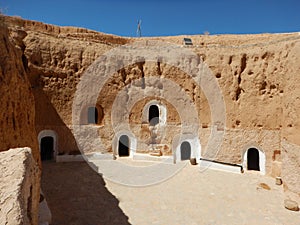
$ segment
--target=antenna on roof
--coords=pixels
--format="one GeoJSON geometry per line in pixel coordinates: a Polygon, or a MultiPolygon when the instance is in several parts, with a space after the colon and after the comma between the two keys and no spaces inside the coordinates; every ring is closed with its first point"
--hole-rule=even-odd
{"type": "Polygon", "coordinates": [[[142,20],[140,19],[138,20],[137,29],[137,36],[140,37],[142,36],[141,31],[141,26],[142,20]]]}

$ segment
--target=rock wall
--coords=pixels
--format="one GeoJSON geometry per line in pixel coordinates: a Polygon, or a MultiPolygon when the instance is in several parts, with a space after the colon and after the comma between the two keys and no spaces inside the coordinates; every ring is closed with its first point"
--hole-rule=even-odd
{"type": "Polygon", "coordinates": [[[0,224],[13,225],[33,225],[37,224],[38,218],[39,192],[40,174],[39,167],[33,157],[32,150],[29,148],[15,148],[0,153],[0,171],[1,169],[0,178],[0,203],[1,207],[0,214],[0,224]]]}
{"type": "MultiPolygon", "coordinates": [[[[286,65],[288,54],[299,34],[263,34],[261,35],[237,35],[207,36],[201,35],[191,36],[195,46],[190,49],[200,56],[216,77],[222,90],[226,105],[226,129],[254,129],[279,130],[282,126],[282,100],[284,93],[284,78],[289,71],[286,65]]],[[[58,142],[58,149],[60,153],[66,153],[78,150],[74,139],[68,127],[71,123],[72,107],[72,102],[77,85],[83,73],[94,60],[114,47],[134,41],[135,39],[117,37],[79,28],[60,27],[8,17],[6,22],[10,24],[11,33],[18,33],[20,29],[26,31],[26,36],[14,35],[14,39],[23,44],[24,57],[26,57],[29,77],[37,104],[36,128],[38,133],[44,129],[54,129],[62,141],[58,142]]],[[[147,63],[143,65],[133,65],[122,70],[109,81],[100,96],[105,95],[105,99],[100,98],[99,102],[104,112],[102,124],[109,124],[111,103],[120,89],[129,82],[141,77],[142,71],[145,76],[158,76],[173,79],[181,72],[169,66],[147,63]]],[[[211,126],[210,112],[201,90],[193,88],[194,84],[188,81],[184,75],[174,80],[193,96],[201,95],[198,105],[201,122],[205,126],[211,126]]],[[[181,44],[182,37],[144,38],[138,40],[158,40],[181,44]]],[[[106,135],[111,137],[111,133],[107,131],[106,135]]],[[[139,114],[142,109],[137,110],[139,114]]]]}
{"type": "MultiPolygon", "coordinates": [[[[68,126],[71,124],[72,106],[72,99],[81,75],[86,68],[97,58],[102,54],[110,49],[114,46],[128,42],[123,38],[116,37],[112,35],[107,35],[81,28],[69,27],[64,28],[45,24],[39,22],[23,20],[15,17],[5,17],[5,22],[9,25],[10,35],[14,42],[18,45],[23,58],[23,62],[31,85],[34,98],[36,115],[34,118],[34,109],[27,110],[30,116],[31,122],[35,123],[36,131],[38,135],[42,130],[55,130],[59,140],[57,147],[59,154],[70,153],[75,154],[79,152],[74,138],[68,126]]],[[[23,101],[27,106],[33,106],[34,104],[28,104],[23,101]]],[[[29,138],[24,140],[30,140],[29,138]]]]}
{"type": "MultiPolygon", "coordinates": [[[[215,157],[219,160],[234,163],[242,163],[245,149],[253,144],[266,154],[266,169],[268,174],[275,176],[280,175],[281,162],[284,168],[282,174],[285,183],[285,189],[295,198],[299,197],[298,173],[292,171],[299,171],[299,142],[298,111],[299,90],[298,86],[299,64],[299,43],[300,37],[298,33],[288,34],[228,35],[202,35],[186,36],[192,38],[194,45],[189,49],[196,53],[209,69],[217,81],[223,94],[226,108],[226,120],[225,129],[226,133],[221,149],[215,157]]],[[[80,28],[64,28],[32,21],[28,21],[16,18],[6,17],[11,35],[16,43],[20,46],[23,53],[23,63],[27,70],[35,98],[36,106],[36,128],[38,132],[45,129],[55,130],[59,137],[58,146],[59,153],[69,153],[78,150],[75,140],[70,129],[72,118],[72,104],[76,87],[87,68],[100,56],[115,47],[136,41],[138,39],[116,37],[80,28]]],[[[113,134],[111,126],[111,105],[118,92],[127,85],[140,78],[153,76],[171,79],[181,86],[194,101],[199,113],[201,130],[199,135],[204,154],[209,134],[216,126],[210,118],[211,113],[205,96],[197,84],[188,79],[186,74],[172,66],[156,63],[145,62],[128,66],[117,72],[104,86],[97,103],[98,111],[101,111],[101,121],[94,127],[106,141],[106,151],[110,151],[113,134]]],[[[138,126],[140,116],[143,112],[144,104],[137,104],[130,113],[130,118],[135,134],[146,140],[149,139],[149,130],[142,120],[142,126],[138,126]]],[[[139,41],[156,40],[174,43],[181,45],[183,36],[169,37],[139,38],[139,41]]],[[[167,106],[174,123],[181,124],[171,106],[167,106]]],[[[171,154],[167,149],[165,154],[171,154]]],[[[185,63],[189,65],[188,59],[185,63]]]]}
{"type": "MultiPolygon", "coordinates": [[[[26,66],[26,58],[23,54],[20,44],[13,41],[9,34],[7,27],[3,24],[3,17],[1,17],[2,23],[0,23],[0,82],[0,94],[1,98],[0,111],[0,119],[1,117],[0,126],[0,151],[4,151],[14,147],[22,147],[27,146],[31,148],[36,161],[39,161],[39,153],[36,133],[35,128],[35,118],[34,99],[29,81],[27,75],[26,66]]],[[[21,30],[10,35],[18,35],[23,36],[24,32],[21,30]]]]}
{"type": "Polygon", "coordinates": [[[297,201],[300,206],[300,141],[299,137],[300,129],[300,106],[299,108],[300,100],[300,64],[299,66],[300,58],[300,42],[294,42],[292,46],[290,53],[289,51],[288,60],[286,66],[288,69],[288,77],[284,81],[284,92],[287,93],[284,97],[283,108],[283,114],[282,143],[282,161],[283,165],[282,169],[282,173],[285,191],[286,191],[287,198],[297,201]]]}
{"type": "Polygon", "coordinates": [[[40,174],[39,170],[40,162],[40,157],[35,126],[35,104],[29,81],[27,75],[27,59],[23,53],[24,45],[20,42],[15,41],[14,37],[24,37],[26,34],[22,29],[13,31],[8,29],[4,22],[4,18],[0,15],[0,97],[0,152],[1,180],[0,185],[1,189],[0,194],[1,207],[0,224],[37,224],[38,202],[39,202],[40,174]],[[22,147],[26,146],[31,148],[23,148],[6,151],[11,148],[22,147]]]}

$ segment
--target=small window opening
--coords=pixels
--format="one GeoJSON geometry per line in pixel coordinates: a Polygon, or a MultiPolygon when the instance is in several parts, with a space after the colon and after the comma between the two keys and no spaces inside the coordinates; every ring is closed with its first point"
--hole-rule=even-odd
{"type": "Polygon", "coordinates": [[[154,126],[159,123],[159,109],[157,105],[151,105],[149,108],[149,117],[148,115],[150,125],[154,126]]]}
{"type": "Polygon", "coordinates": [[[91,124],[97,124],[98,120],[98,111],[96,107],[89,107],[88,110],[88,123],[91,124]]]}

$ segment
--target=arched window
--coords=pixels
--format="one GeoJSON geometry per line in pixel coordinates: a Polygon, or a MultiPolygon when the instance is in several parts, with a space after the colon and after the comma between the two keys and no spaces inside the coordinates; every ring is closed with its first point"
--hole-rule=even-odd
{"type": "Polygon", "coordinates": [[[98,122],[98,111],[96,107],[89,107],[88,110],[88,124],[97,124],[98,122]]]}
{"type": "Polygon", "coordinates": [[[249,150],[248,148],[247,155],[247,169],[249,170],[253,170],[260,171],[259,158],[259,151],[255,148],[250,148],[249,150]]]}
{"type": "Polygon", "coordinates": [[[52,160],[54,157],[54,138],[50,136],[46,136],[42,138],[41,139],[40,144],[40,148],[41,160],[43,161],[48,160],[52,160]]]}
{"type": "Polygon", "coordinates": [[[123,156],[129,156],[129,137],[127,135],[123,135],[119,138],[118,153],[120,157],[123,156]]]}
{"type": "Polygon", "coordinates": [[[150,125],[154,126],[159,123],[159,109],[157,105],[151,105],[149,108],[149,113],[148,118],[150,125]]]}
{"type": "Polygon", "coordinates": [[[182,143],[180,147],[181,160],[189,160],[191,156],[191,146],[189,142],[186,141],[182,142],[182,143]]]}

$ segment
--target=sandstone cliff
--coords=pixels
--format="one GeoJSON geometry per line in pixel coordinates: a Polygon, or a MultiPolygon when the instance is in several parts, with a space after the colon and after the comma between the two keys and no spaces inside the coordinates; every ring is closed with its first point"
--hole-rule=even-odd
{"type": "Polygon", "coordinates": [[[0,94],[1,98],[0,107],[0,116],[1,120],[0,125],[0,151],[4,151],[14,147],[23,147],[27,146],[32,149],[35,160],[39,162],[39,154],[35,128],[35,118],[34,99],[29,81],[27,75],[27,61],[26,57],[23,53],[24,48],[21,44],[13,42],[12,37],[13,35],[24,37],[25,33],[21,30],[17,31],[10,36],[7,28],[3,23],[3,19],[1,16],[0,31],[0,53],[1,51],[0,60],[0,94]]]}
{"type": "Polygon", "coordinates": [[[39,197],[40,179],[39,161],[40,161],[37,138],[35,127],[35,104],[29,81],[27,75],[27,61],[23,51],[24,49],[21,43],[16,43],[11,37],[15,35],[24,37],[22,30],[17,31],[13,34],[9,32],[4,22],[4,18],[0,15],[0,97],[0,149],[1,153],[0,157],[1,164],[0,191],[1,206],[0,215],[0,224],[37,224],[37,218],[39,197]],[[11,150],[7,152],[3,152],[15,147],[30,147],[31,149],[26,148],[11,150]]]}
{"type": "MultiPolygon", "coordinates": [[[[297,137],[299,133],[299,123],[297,102],[299,93],[298,87],[299,61],[300,56],[299,43],[300,37],[298,33],[282,34],[232,35],[216,35],[212,36],[202,35],[188,36],[193,39],[194,46],[190,48],[203,60],[217,80],[223,94],[226,107],[226,133],[217,160],[234,163],[242,163],[244,153],[249,146],[255,146],[263,150],[266,156],[266,168],[267,174],[280,175],[280,166],[283,162],[283,178],[286,190],[300,203],[299,168],[299,145],[297,137]]],[[[60,138],[58,145],[58,150],[60,154],[78,151],[75,140],[69,128],[72,120],[72,104],[76,87],[87,68],[101,55],[118,46],[136,41],[158,40],[182,45],[183,36],[171,37],[139,38],[139,39],[118,37],[96,32],[81,28],[61,27],[6,16],[5,20],[9,27],[11,37],[20,48],[23,55],[23,63],[26,68],[35,98],[36,106],[36,113],[35,120],[37,132],[47,128],[55,130],[60,138]]],[[[215,126],[211,121],[209,108],[205,97],[197,85],[190,81],[182,71],[170,66],[157,63],[146,62],[142,64],[130,65],[119,71],[105,85],[99,99],[102,118],[99,124],[99,132],[107,141],[107,149],[109,150],[113,133],[110,125],[111,105],[118,92],[129,83],[143,76],[147,77],[153,76],[169,78],[179,84],[194,100],[198,108],[202,126],[201,143],[204,155],[208,135],[211,127],[215,126]]],[[[141,115],[144,102],[139,102],[130,114],[131,121],[136,124],[141,124],[141,115]]],[[[176,110],[170,106],[170,113],[169,122],[180,123],[176,110]]],[[[136,128],[136,134],[146,139],[150,135],[136,128]]],[[[170,150],[165,152],[170,155],[170,150]]]]}

